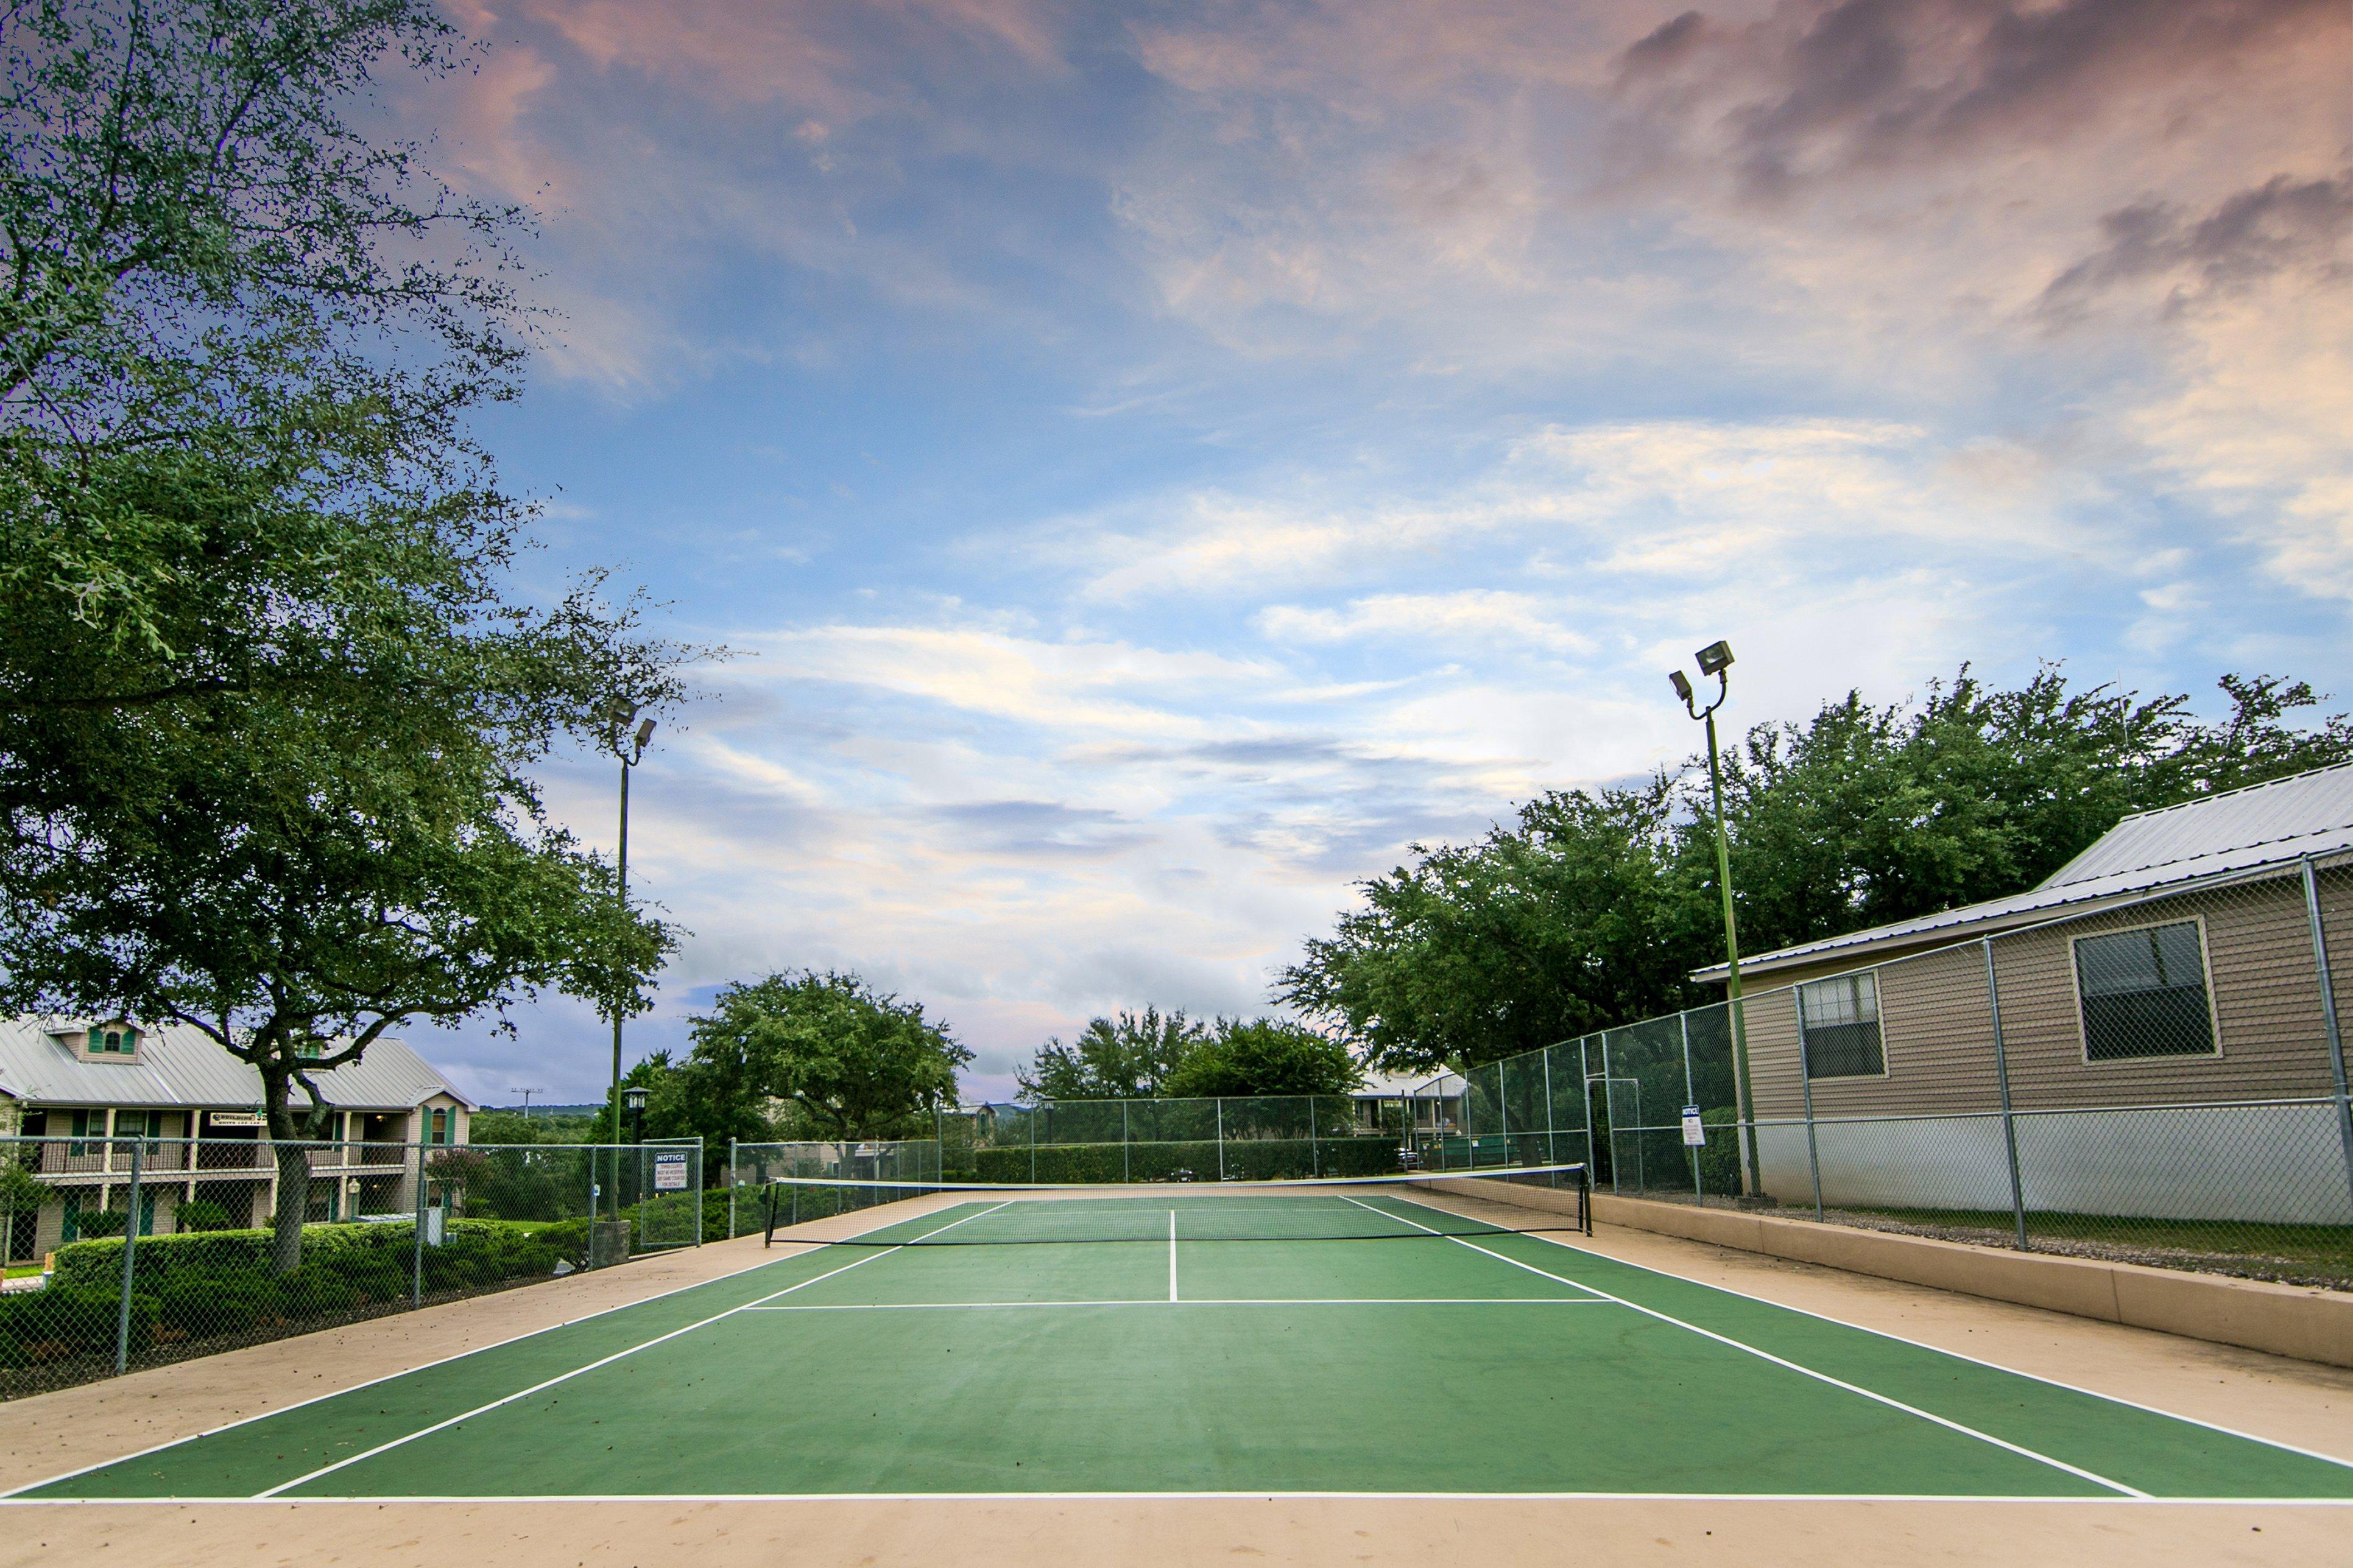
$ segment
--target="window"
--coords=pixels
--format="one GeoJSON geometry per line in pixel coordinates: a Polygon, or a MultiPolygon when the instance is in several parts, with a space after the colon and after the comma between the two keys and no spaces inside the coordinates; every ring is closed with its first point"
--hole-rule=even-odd
{"type": "Polygon", "coordinates": [[[132,1056],[136,1054],[140,1035],[137,1029],[118,1024],[92,1027],[88,1033],[87,1050],[92,1056],[113,1055],[132,1056]]]}
{"type": "Polygon", "coordinates": [[[434,1109],[429,1112],[428,1122],[429,1131],[428,1142],[438,1145],[448,1143],[450,1129],[449,1124],[450,1112],[447,1108],[434,1109]]]}
{"type": "Polygon", "coordinates": [[[91,1145],[79,1140],[104,1137],[106,1113],[102,1110],[76,1110],[70,1112],[70,1135],[74,1141],[68,1145],[69,1157],[82,1157],[92,1152],[91,1145]]]}
{"type": "Polygon", "coordinates": [[[2196,921],[2190,921],[2079,939],[2073,942],[2086,1058],[2093,1061],[2217,1054],[2207,985],[2201,929],[2196,921]]]}
{"type": "Polygon", "coordinates": [[[1799,985],[1800,1029],[1808,1078],[1814,1079],[1883,1076],[1885,1069],[1874,973],[1866,972],[1799,985]]]}

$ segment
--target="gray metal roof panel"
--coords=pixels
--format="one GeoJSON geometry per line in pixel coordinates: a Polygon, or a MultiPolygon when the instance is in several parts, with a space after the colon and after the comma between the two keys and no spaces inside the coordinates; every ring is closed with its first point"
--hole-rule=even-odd
{"type": "MultiPolygon", "coordinates": [[[[1776,969],[1865,949],[2037,922],[2075,908],[2128,900],[2179,886],[2291,864],[2304,858],[2353,850],[2353,763],[2313,771],[2127,817],[2039,886],[2022,893],[1744,958],[1743,971],[1776,969]]],[[[1715,965],[1694,973],[1694,979],[1722,979],[1726,966],[1715,965]]]]}
{"type": "MultiPolygon", "coordinates": [[[[58,1036],[87,1031],[90,1020],[18,1016],[0,1020],[0,1092],[24,1102],[69,1105],[175,1106],[239,1109],[256,1106],[261,1096],[259,1074],[198,1030],[185,1025],[145,1026],[136,1061],[96,1061],[69,1046],[58,1036]]],[[[472,1103],[403,1041],[380,1037],[358,1061],[313,1075],[330,1103],[355,1109],[406,1110],[443,1093],[472,1108],[472,1103]]],[[[297,1103],[309,1103],[297,1087],[297,1103]]]]}

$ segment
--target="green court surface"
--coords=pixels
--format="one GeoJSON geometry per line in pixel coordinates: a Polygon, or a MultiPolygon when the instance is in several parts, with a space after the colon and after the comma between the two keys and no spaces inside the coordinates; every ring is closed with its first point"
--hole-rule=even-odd
{"type": "Polygon", "coordinates": [[[866,1238],[913,1245],[823,1247],[28,1489],[17,1500],[126,1499],[607,1498],[986,1494],[1590,1494],[2112,1499],[2353,1500],[2353,1467],[1613,1260],[1560,1236],[1505,1231],[1387,1191],[1378,1196],[1152,1195],[966,1203],[900,1222],[866,1238]]]}

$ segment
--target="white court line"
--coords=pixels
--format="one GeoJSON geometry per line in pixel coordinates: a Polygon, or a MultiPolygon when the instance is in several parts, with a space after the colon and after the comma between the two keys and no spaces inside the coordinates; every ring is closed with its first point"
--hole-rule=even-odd
{"type": "MultiPolygon", "coordinates": [[[[60,1500],[22,1500],[22,1494],[61,1483],[114,1465],[128,1463],[307,1407],[612,1314],[626,1311],[689,1292],[709,1289],[769,1268],[779,1268],[812,1256],[831,1241],[800,1240],[787,1243],[797,1250],[724,1274],[686,1284],[439,1357],[265,1410],[258,1411],[180,1437],[171,1438],[126,1454],[96,1461],[0,1493],[0,1504],[17,1500],[37,1501],[60,1500]]],[[[913,1221],[892,1218],[871,1228],[878,1230],[913,1221]]],[[[437,1302],[437,1306],[464,1304],[460,1301],[437,1302]]]]}
{"type": "Polygon", "coordinates": [[[526,1388],[321,1468],[255,1494],[257,1500],[270,1500],[290,1489],[454,1426],[738,1313],[881,1258],[945,1230],[992,1213],[1014,1201],[1009,1199],[898,1245],[882,1249],[751,1302],[730,1309],[566,1372],[526,1388]]]}
{"type": "Polygon", "coordinates": [[[36,1499],[17,1497],[0,1499],[0,1509],[123,1508],[258,1506],[275,1508],[425,1505],[793,1502],[834,1503],[965,1501],[1003,1502],[1096,1500],[1345,1499],[1447,1501],[1605,1501],[1825,1503],[1910,1503],[2117,1508],[2353,1508],[2353,1498],[2110,1496],[1890,1492],[1461,1491],[1256,1490],[1080,1491],[1076,1490],[721,1493],[679,1492],[632,1493],[350,1495],[268,1498],[230,1496],[36,1499]]]}
{"type": "Polygon", "coordinates": [[[1190,1307],[1462,1305],[1501,1305],[1597,1306],[1616,1304],[1597,1296],[1576,1297],[1450,1298],[1184,1299],[1166,1301],[1148,1299],[1013,1301],[756,1305],[740,1310],[758,1313],[1029,1310],[1047,1309],[1158,1307],[1172,1304],[1190,1307]]]}
{"type": "Polygon", "coordinates": [[[1442,1231],[1350,1198],[1348,1201],[1516,1268],[1580,1288],[1633,1310],[1809,1377],[2133,1498],[2147,1498],[2149,1493],[1862,1386],[1835,1377],[1592,1286],[1562,1277],[1442,1231]]]}
{"type": "Polygon", "coordinates": [[[1177,1212],[1172,1208],[1169,1212],[1169,1274],[1168,1300],[1173,1303],[1179,1300],[1177,1268],[1177,1212]]]}
{"type": "MultiPolygon", "coordinates": [[[[2071,1393],[2341,1468],[2353,1469],[2353,1460],[2079,1384],[1990,1361],[1975,1355],[1725,1286],[1698,1279],[1577,1246],[1549,1234],[1529,1231],[1518,1233],[1585,1257],[1600,1258],[1621,1267],[1787,1311],[2071,1393]]],[[[1395,1200],[1455,1217],[1465,1217],[1451,1211],[1399,1196],[1395,1200]]]]}

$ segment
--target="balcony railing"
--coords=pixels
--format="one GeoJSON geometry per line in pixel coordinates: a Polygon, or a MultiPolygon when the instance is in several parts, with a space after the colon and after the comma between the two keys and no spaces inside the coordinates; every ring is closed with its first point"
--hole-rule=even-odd
{"type": "MultiPolygon", "coordinates": [[[[208,1140],[69,1137],[12,1140],[0,1142],[0,1158],[15,1158],[38,1178],[128,1177],[133,1142],[142,1143],[140,1158],[142,1173],[153,1175],[259,1172],[274,1169],[276,1145],[261,1139],[208,1140]]],[[[409,1145],[380,1139],[311,1144],[301,1151],[311,1171],[399,1170],[414,1158],[409,1145]]]]}

